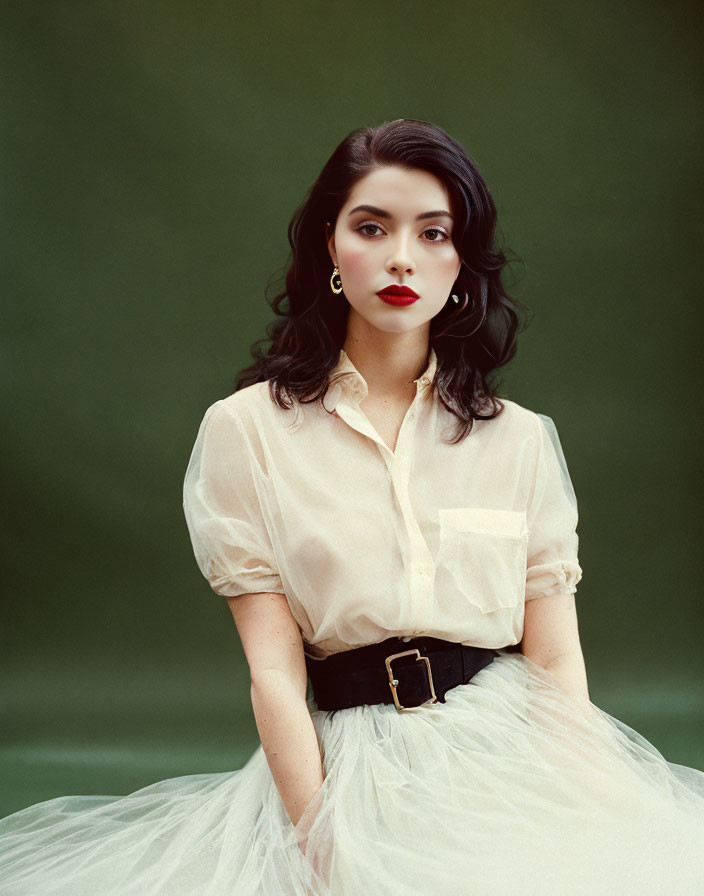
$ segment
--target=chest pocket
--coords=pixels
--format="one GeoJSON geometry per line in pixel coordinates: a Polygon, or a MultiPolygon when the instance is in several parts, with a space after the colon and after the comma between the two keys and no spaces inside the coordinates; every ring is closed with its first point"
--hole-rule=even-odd
{"type": "Polygon", "coordinates": [[[478,507],[461,507],[439,509],[440,535],[440,552],[437,563],[444,565],[465,597],[484,614],[500,609],[514,607],[524,599],[525,587],[528,534],[525,512],[478,507]]]}

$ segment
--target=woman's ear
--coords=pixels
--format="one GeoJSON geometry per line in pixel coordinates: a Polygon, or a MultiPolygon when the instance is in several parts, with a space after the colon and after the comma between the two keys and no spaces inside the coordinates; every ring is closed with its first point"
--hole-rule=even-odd
{"type": "Polygon", "coordinates": [[[334,229],[330,222],[326,222],[326,239],[329,253],[333,264],[337,267],[335,246],[334,229]]]}

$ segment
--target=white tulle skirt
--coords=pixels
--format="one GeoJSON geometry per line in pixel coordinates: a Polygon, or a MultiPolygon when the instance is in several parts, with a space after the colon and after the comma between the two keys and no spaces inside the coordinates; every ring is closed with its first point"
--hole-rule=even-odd
{"type": "Polygon", "coordinates": [[[158,782],[126,796],[68,796],[41,802],[0,820],[0,891],[4,895],[129,896],[280,896],[307,894],[311,896],[426,896],[500,893],[571,896],[603,894],[669,896],[704,894],[704,772],[669,762],[637,732],[595,706],[581,707],[567,696],[548,673],[521,654],[506,651],[471,680],[447,693],[446,701],[400,714],[391,704],[322,712],[311,699],[309,706],[323,752],[325,780],[296,826],[290,823],[260,745],[243,768],[230,772],[183,776],[158,782]]]}

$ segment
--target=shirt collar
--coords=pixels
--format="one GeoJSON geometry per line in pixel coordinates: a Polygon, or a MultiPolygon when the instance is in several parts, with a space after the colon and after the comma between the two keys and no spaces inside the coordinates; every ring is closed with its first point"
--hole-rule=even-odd
{"type": "MultiPolygon", "coordinates": [[[[343,395],[351,402],[358,404],[368,395],[368,385],[345,351],[340,349],[339,359],[334,368],[330,371],[329,378],[331,384],[323,400],[323,404],[328,411],[334,411],[338,402],[343,395]]],[[[429,350],[428,363],[420,377],[415,380],[418,392],[425,393],[430,387],[437,369],[437,355],[432,345],[429,350]]]]}

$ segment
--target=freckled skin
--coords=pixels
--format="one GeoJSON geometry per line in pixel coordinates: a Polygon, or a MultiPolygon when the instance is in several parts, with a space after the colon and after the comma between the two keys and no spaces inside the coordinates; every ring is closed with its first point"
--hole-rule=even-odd
{"type": "Polygon", "coordinates": [[[446,303],[461,267],[461,261],[451,239],[452,220],[443,216],[417,220],[418,214],[438,210],[452,211],[448,192],[441,180],[424,170],[385,166],[373,170],[356,183],[338,216],[333,232],[328,232],[328,247],[332,261],[339,268],[344,294],[351,305],[350,316],[358,315],[370,326],[386,332],[404,333],[427,325],[446,303]],[[387,305],[376,293],[390,284],[410,286],[420,297],[419,301],[404,307],[387,305]],[[349,215],[350,211],[361,204],[374,206],[390,213],[390,219],[362,210],[349,215]]]}

